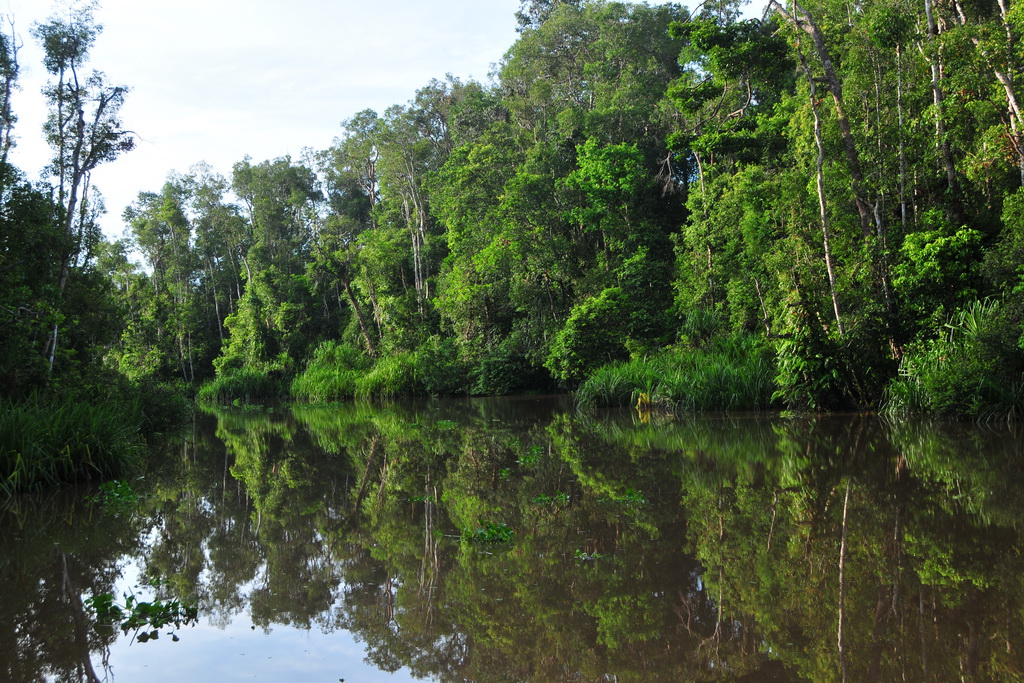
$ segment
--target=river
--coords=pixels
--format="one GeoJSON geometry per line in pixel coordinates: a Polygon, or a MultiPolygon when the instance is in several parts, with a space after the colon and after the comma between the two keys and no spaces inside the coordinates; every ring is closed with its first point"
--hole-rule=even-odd
{"type": "Polygon", "coordinates": [[[870,416],[707,415],[680,417],[632,411],[579,412],[564,396],[322,405],[200,411],[190,428],[154,450],[151,471],[135,481],[21,497],[0,511],[0,679],[7,681],[512,681],[1004,681],[1024,678],[1024,448],[1020,430],[1003,425],[889,422],[870,416]],[[161,609],[167,623],[123,622],[144,609],[161,609]]]}

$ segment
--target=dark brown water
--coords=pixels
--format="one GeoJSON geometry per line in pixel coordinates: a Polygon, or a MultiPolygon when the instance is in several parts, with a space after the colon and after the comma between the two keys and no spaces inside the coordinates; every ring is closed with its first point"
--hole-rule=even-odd
{"type": "Polygon", "coordinates": [[[675,419],[632,412],[578,414],[566,400],[529,398],[229,411],[201,416],[185,437],[154,454],[154,470],[128,490],[68,492],[20,500],[0,514],[0,681],[228,681],[233,680],[664,681],[1004,681],[1024,678],[1024,473],[1020,435],[1004,427],[887,423],[868,417],[784,418],[732,415],[675,419]],[[98,616],[88,599],[108,592],[117,604],[176,600],[199,608],[197,625],[129,628],[127,635],[98,616]]]}

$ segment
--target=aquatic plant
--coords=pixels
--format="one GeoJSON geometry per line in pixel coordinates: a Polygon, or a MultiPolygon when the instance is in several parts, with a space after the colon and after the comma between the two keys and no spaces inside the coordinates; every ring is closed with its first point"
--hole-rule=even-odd
{"type": "Polygon", "coordinates": [[[716,410],[742,410],[765,409],[771,405],[775,370],[770,352],[759,344],[757,338],[749,335],[736,335],[700,348],[672,348],[653,355],[601,366],[582,383],[576,395],[578,404],[586,406],[618,406],[637,405],[640,410],[662,409],[686,412],[716,410]]]}
{"type": "Polygon", "coordinates": [[[421,393],[415,374],[415,354],[410,351],[389,356],[381,359],[367,372],[356,378],[355,385],[355,397],[360,398],[390,398],[421,393]]]}
{"type": "Polygon", "coordinates": [[[551,505],[555,506],[568,504],[570,498],[568,494],[559,490],[555,495],[551,496],[546,494],[542,494],[534,498],[533,502],[538,505],[551,505]]]}
{"type": "Polygon", "coordinates": [[[134,594],[130,592],[124,594],[124,605],[116,604],[112,593],[103,593],[89,597],[84,602],[85,607],[93,612],[98,623],[119,629],[126,635],[133,631],[133,638],[139,642],[159,639],[160,629],[171,627],[167,634],[176,642],[180,640],[176,631],[185,626],[195,625],[198,621],[198,606],[183,603],[176,600],[166,601],[156,600],[152,602],[138,600],[134,594]]]}
{"type": "Polygon", "coordinates": [[[99,505],[108,510],[115,512],[126,512],[133,508],[141,498],[128,481],[120,480],[113,480],[101,483],[96,494],[86,497],[86,502],[99,505]]]}
{"type": "Polygon", "coordinates": [[[504,523],[496,523],[483,520],[479,520],[480,527],[473,531],[465,530],[462,535],[463,539],[473,542],[482,543],[502,543],[510,541],[514,535],[514,530],[508,525],[504,523]]]}
{"type": "Polygon", "coordinates": [[[229,374],[219,376],[204,384],[198,392],[197,397],[202,402],[230,403],[235,399],[250,403],[282,397],[285,393],[285,385],[275,372],[269,369],[252,367],[234,370],[229,374]]]}
{"type": "Polygon", "coordinates": [[[579,561],[593,561],[604,558],[604,554],[596,552],[588,553],[578,548],[574,552],[574,558],[579,561]]]}
{"type": "Polygon", "coordinates": [[[544,452],[543,447],[535,445],[528,448],[526,452],[517,458],[517,463],[522,467],[531,467],[537,464],[544,452]]]}
{"type": "Polygon", "coordinates": [[[0,496],[10,496],[19,491],[36,490],[66,482],[115,478],[138,472],[141,467],[145,444],[142,434],[144,416],[140,402],[112,397],[108,400],[84,401],[68,396],[60,398],[36,396],[18,402],[0,401],[0,496]]]}
{"type": "Polygon", "coordinates": [[[296,399],[320,403],[351,398],[356,394],[357,379],[368,371],[373,361],[361,351],[352,345],[326,340],[317,347],[305,370],[293,379],[290,389],[291,396],[296,399]]]}

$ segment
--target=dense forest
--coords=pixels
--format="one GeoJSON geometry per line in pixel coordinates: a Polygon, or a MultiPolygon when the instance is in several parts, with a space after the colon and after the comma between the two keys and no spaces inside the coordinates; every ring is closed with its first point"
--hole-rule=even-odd
{"type": "Polygon", "coordinates": [[[409,102],[348,117],[332,147],[265,161],[241,160],[225,176],[202,164],[146,192],[124,211],[126,239],[109,242],[95,225],[102,206],[89,182],[92,169],[132,150],[134,138],[118,115],[127,91],[86,66],[100,27],[89,9],[33,27],[51,77],[45,134],[54,152],[49,183],[32,183],[6,161],[16,117],[9,102],[19,74],[14,39],[0,37],[0,379],[8,405],[0,450],[11,463],[28,449],[12,414],[53,416],[58,401],[94,404],[97,390],[120,398],[105,403],[151,424],[173,393],[229,402],[281,396],[317,401],[416,394],[490,394],[571,389],[585,402],[685,409],[883,409],[890,413],[1014,417],[1024,409],[1024,114],[1016,92],[1024,64],[1024,9],[1005,0],[770,1],[761,19],[742,19],[738,1],[718,0],[696,8],[581,0],[524,0],[517,16],[519,35],[487,84],[447,77],[426,83],[409,102]]]}

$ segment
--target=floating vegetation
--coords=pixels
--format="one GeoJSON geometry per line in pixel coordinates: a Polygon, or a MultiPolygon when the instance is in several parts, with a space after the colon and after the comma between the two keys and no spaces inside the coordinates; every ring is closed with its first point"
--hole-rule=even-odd
{"type": "Polygon", "coordinates": [[[120,629],[126,635],[133,631],[133,640],[142,643],[158,639],[162,629],[169,628],[166,634],[175,642],[180,640],[177,631],[186,626],[194,626],[198,621],[198,607],[173,600],[165,602],[160,600],[150,602],[138,600],[134,594],[130,592],[124,595],[124,605],[116,603],[111,593],[104,593],[89,597],[84,602],[85,606],[95,614],[98,624],[120,629]]]}
{"type": "Polygon", "coordinates": [[[582,562],[593,561],[604,558],[605,555],[597,552],[589,553],[577,548],[574,554],[575,559],[582,562]]]}
{"type": "Polygon", "coordinates": [[[517,460],[517,463],[522,467],[531,467],[537,464],[544,453],[543,447],[535,445],[530,447],[525,454],[521,455],[517,460]]]}
{"type": "Polygon", "coordinates": [[[134,489],[129,482],[122,480],[113,480],[101,484],[97,493],[85,499],[87,503],[100,505],[105,509],[115,512],[127,512],[136,505],[140,499],[139,495],[134,489]]]}
{"type": "Polygon", "coordinates": [[[504,523],[496,523],[480,520],[480,527],[474,531],[467,530],[463,532],[463,539],[479,543],[504,543],[510,541],[513,537],[515,532],[510,526],[504,523]]]}
{"type": "Polygon", "coordinates": [[[570,498],[568,494],[561,491],[558,491],[553,497],[545,494],[540,495],[534,498],[534,503],[540,505],[551,505],[555,506],[568,504],[570,498]]]}

